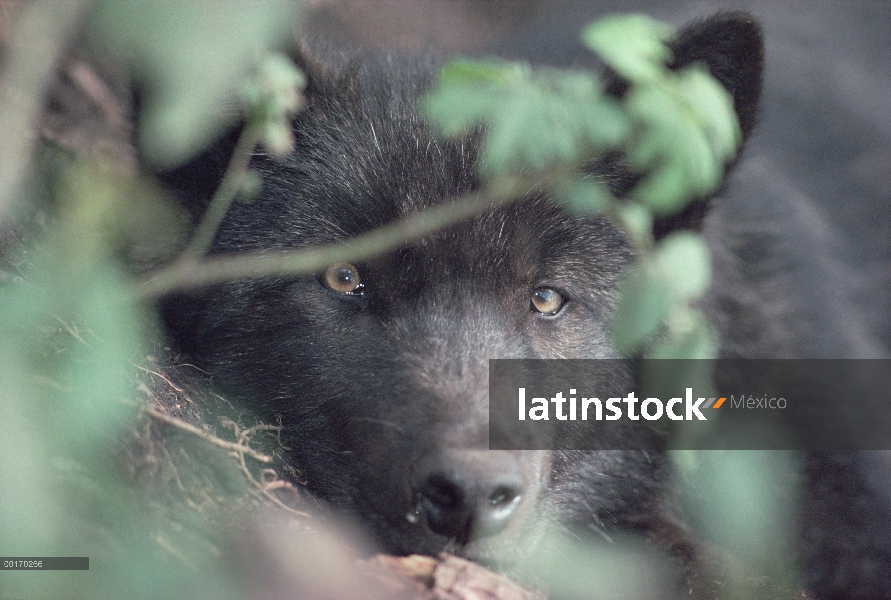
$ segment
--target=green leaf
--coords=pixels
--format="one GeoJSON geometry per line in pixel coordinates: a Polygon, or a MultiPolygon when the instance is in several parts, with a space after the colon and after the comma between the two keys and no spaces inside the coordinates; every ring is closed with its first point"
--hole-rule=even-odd
{"type": "Polygon", "coordinates": [[[474,126],[483,123],[494,111],[494,107],[499,98],[497,94],[486,88],[481,88],[463,83],[440,84],[424,100],[421,105],[422,110],[439,128],[445,135],[451,137],[464,134],[474,126]]]}
{"type": "Polygon", "coordinates": [[[660,328],[671,307],[671,296],[667,284],[660,278],[651,277],[646,258],[628,271],[620,288],[620,295],[612,328],[614,338],[621,351],[627,354],[634,352],[645,340],[660,328]]]}
{"type": "Polygon", "coordinates": [[[258,56],[288,41],[296,21],[296,3],[289,0],[234,0],[206,3],[142,0],[136,1],[100,0],[87,23],[88,38],[105,54],[125,59],[138,79],[149,85],[140,116],[139,142],[146,158],[160,167],[171,167],[181,163],[210,142],[231,115],[231,107],[238,94],[241,82],[258,56]]]}
{"type": "Polygon", "coordinates": [[[630,137],[632,129],[631,122],[619,103],[615,99],[603,96],[595,103],[579,107],[580,112],[579,116],[581,126],[587,139],[595,150],[602,151],[615,148],[622,144],[630,137]]]}
{"type": "Polygon", "coordinates": [[[582,38],[583,42],[600,55],[606,64],[627,80],[634,83],[656,80],[664,77],[667,70],[665,64],[672,60],[672,53],[665,43],[675,38],[676,33],[672,27],[654,20],[644,15],[634,14],[607,17],[583,29],[582,38]]]}
{"type": "Polygon", "coordinates": [[[120,433],[122,426],[136,415],[132,403],[124,402],[132,388],[130,381],[133,369],[130,361],[140,354],[140,332],[137,324],[143,321],[130,301],[126,286],[118,273],[107,264],[99,266],[82,278],[78,296],[73,298],[73,316],[89,334],[88,345],[81,343],[73,344],[64,363],[59,365],[60,379],[66,382],[68,390],[59,397],[61,426],[71,437],[71,444],[86,456],[113,443],[120,433]]]}
{"type": "Polygon", "coordinates": [[[710,280],[711,272],[709,251],[701,236],[688,232],[677,232],[669,235],[660,242],[655,251],[652,260],[655,274],[665,281],[676,299],[684,301],[701,296],[707,290],[710,280]]]}
{"type": "Polygon", "coordinates": [[[590,74],[546,69],[534,71],[527,64],[486,61],[478,63],[461,59],[449,64],[442,71],[433,90],[422,103],[422,109],[444,134],[453,136],[463,134],[475,126],[486,126],[486,134],[482,146],[481,174],[487,179],[503,173],[568,165],[576,166],[599,151],[615,148],[630,136],[630,122],[615,99],[603,97],[599,80],[590,74]]]}
{"type": "Polygon", "coordinates": [[[451,60],[442,68],[439,75],[439,83],[444,86],[474,84],[485,84],[500,85],[504,83],[507,78],[507,64],[497,59],[479,60],[459,59],[451,60]]]}
{"type": "MultiPolygon", "coordinates": [[[[796,525],[801,517],[796,512],[800,504],[797,485],[789,485],[790,474],[801,472],[794,453],[767,451],[712,450],[699,453],[702,457],[691,471],[682,496],[690,514],[698,515],[699,530],[705,539],[726,548],[732,548],[735,559],[741,567],[779,580],[794,581],[788,574],[798,572],[793,566],[795,553],[789,547],[796,538],[796,525]]],[[[734,583],[738,590],[747,590],[738,578],[734,583]]],[[[750,591],[733,597],[754,597],[750,591]]]]}
{"type": "Polygon", "coordinates": [[[289,58],[279,53],[270,53],[262,58],[254,76],[243,86],[241,94],[249,127],[252,131],[259,132],[259,141],[272,156],[281,158],[289,154],[293,148],[292,118],[303,106],[303,96],[301,92],[306,82],[305,76],[289,58]]]}
{"type": "Polygon", "coordinates": [[[493,176],[509,169],[513,163],[526,163],[535,162],[534,154],[537,150],[526,145],[524,138],[535,137],[540,134],[537,121],[530,122],[525,118],[528,107],[528,97],[521,94],[510,99],[505,99],[498,112],[492,115],[490,127],[483,143],[481,171],[484,175],[493,176]],[[529,154],[534,156],[531,160],[529,154]]]}
{"type": "Polygon", "coordinates": [[[554,194],[557,200],[571,212],[578,214],[602,213],[614,200],[611,193],[604,183],[592,179],[566,178],[555,187],[554,194]]]}
{"type": "Polygon", "coordinates": [[[613,333],[621,351],[627,353],[636,351],[639,346],[665,325],[666,329],[648,355],[653,358],[713,358],[715,349],[715,342],[706,322],[700,313],[685,304],[688,300],[702,294],[707,288],[709,280],[709,257],[707,247],[698,235],[683,232],[670,235],[658,245],[653,254],[642,258],[629,271],[620,288],[620,296],[613,325],[613,333]]]}
{"type": "MultiPolygon", "coordinates": [[[[678,312],[682,313],[681,320],[687,321],[681,331],[673,325],[676,318],[672,318],[667,335],[655,343],[648,354],[648,358],[659,359],[715,359],[717,350],[717,342],[707,322],[700,312],[690,307],[685,306],[679,308],[678,312]]],[[[704,380],[705,375],[710,377],[711,371],[704,373],[691,373],[686,380],[697,389],[703,389],[708,382],[704,380]]]]}
{"type": "Polygon", "coordinates": [[[261,174],[257,170],[250,169],[245,173],[241,183],[241,187],[238,192],[237,199],[239,201],[248,204],[254,201],[261,190],[263,185],[263,179],[261,174]]]}
{"type": "Polygon", "coordinates": [[[696,116],[700,125],[707,135],[714,154],[723,161],[728,161],[734,156],[742,140],[742,135],[731,94],[703,67],[689,67],[679,73],[679,86],[690,109],[696,116]]]}
{"type": "MultiPolygon", "coordinates": [[[[0,499],[0,530],[3,534],[4,544],[11,550],[31,547],[51,550],[66,526],[56,502],[56,483],[46,469],[54,449],[50,442],[52,438],[41,421],[47,411],[34,401],[34,377],[27,364],[26,348],[10,329],[4,327],[0,332],[0,389],[3,395],[0,405],[0,420],[4,430],[0,438],[0,451],[5,460],[0,460],[0,485],[4,491],[0,499]]],[[[19,290],[1,294],[0,315],[7,312],[9,305],[25,299],[19,290]]],[[[16,284],[20,289],[27,284],[16,284]]],[[[40,590],[43,584],[36,582],[40,590]]]]}
{"type": "Polygon", "coordinates": [[[699,69],[690,69],[677,74],[668,74],[664,79],[633,86],[626,96],[625,105],[637,133],[628,146],[628,160],[635,169],[650,173],[632,193],[632,197],[648,205],[658,214],[668,214],[679,211],[690,199],[709,194],[717,188],[723,176],[725,162],[733,156],[740,140],[737,122],[729,96],[710,75],[699,69]]]}
{"type": "MultiPolygon", "coordinates": [[[[670,397],[675,396],[687,387],[692,387],[695,391],[697,396],[707,395],[706,397],[715,396],[716,392],[713,380],[713,362],[702,360],[686,360],[691,357],[679,352],[672,356],[682,360],[648,360],[643,363],[641,369],[641,382],[642,392],[648,396],[657,397],[670,397]]],[[[670,333],[657,340],[656,346],[672,337],[670,333]]],[[[694,432],[686,423],[682,428],[683,432],[694,432]]],[[[694,431],[698,435],[709,432],[707,429],[694,431]]],[[[650,352],[647,358],[655,358],[650,352]]],[[[669,343],[677,342],[676,338],[669,343]]]]}
{"type": "Polygon", "coordinates": [[[665,153],[673,148],[676,141],[672,132],[677,129],[678,108],[666,85],[651,85],[649,86],[634,86],[626,95],[624,106],[635,125],[637,136],[628,149],[628,158],[632,166],[640,170],[644,170],[654,165],[665,153]]]}
{"type": "Polygon", "coordinates": [[[636,201],[647,206],[657,215],[670,214],[676,212],[686,204],[689,199],[688,193],[689,189],[684,165],[673,160],[647,175],[631,192],[631,198],[636,201]]]}
{"type": "Polygon", "coordinates": [[[635,201],[625,200],[619,204],[617,212],[617,217],[622,225],[628,233],[637,247],[643,249],[652,247],[653,242],[653,236],[652,232],[653,224],[653,216],[651,211],[644,205],[635,201]]]}
{"type": "Polygon", "coordinates": [[[294,136],[290,124],[284,120],[275,121],[269,120],[262,126],[260,139],[265,149],[272,155],[276,157],[283,157],[288,155],[292,150],[294,142],[294,136]]]}

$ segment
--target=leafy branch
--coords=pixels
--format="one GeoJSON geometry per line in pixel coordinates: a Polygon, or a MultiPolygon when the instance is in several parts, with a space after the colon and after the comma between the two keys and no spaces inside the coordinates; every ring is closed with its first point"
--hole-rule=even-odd
{"type": "Polygon", "coordinates": [[[521,197],[534,188],[528,179],[520,177],[506,180],[478,192],[467,194],[449,203],[412,214],[390,224],[340,242],[301,250],[278,252],[254,252],[223,256],[211,256],[200,261],[180,260],[158,272],[149,275],[136,285],[136,296],[145,299],[155,298],[174,291],[196,288],[238,279],[277,276],[293,276],[317,272],[337,262],[368,260],[448,226],[480,214],[521,197]]]}
{"type": "Polygon", "coordinates": [[[607,93],[607,82],[591,73],[545,69],[534,70],[527,65],[492,59],[481,61],[458,60],[446,65],[423,108],[445,136],[459,136],[480,125],[487,131],[482,145],[480,175],[488,181],[513,174],[561,169],[565,176],[551,180],[550,194],[570,211],[603,214],[614,220],[627,234],[641,255],[625,277],[612,331],[622,351],[632,354],[650,343],[650,357],[701,358],[713,356],[715,345],[706,321],[690,302],[706,291],[710,277],[709,253],[700,235],[684,232],[672,233],[657,244],[652,232],[654,218],[681,211],[689,201],[715,192],[723,177],[725,166],[737,152],[742,136],[730,95],[705,69],[695,65],[676,71],[669,69],[674,29],[639,14],[606,18],[584,29],[582,39],[628,87],[621,98],[607,93]],[[587,167],[611,152],[621,154],[642,178],[623,198],[616,198],[602,177],[587,167]]]}

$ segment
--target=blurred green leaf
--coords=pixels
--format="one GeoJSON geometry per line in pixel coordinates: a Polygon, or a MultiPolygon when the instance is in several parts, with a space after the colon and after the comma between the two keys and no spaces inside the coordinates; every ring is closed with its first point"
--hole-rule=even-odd
{"type": "MultiPolygon", "coordinates": [[[[16,459],[0,461],[0,535],[5,553],[22,556],[91,556],[90,578],[75,578],[60,572],[35,579],[32,574],[3,574],[1,583],[4,593],[27,597],[87,599],[188,597],[220,599],[246,597],[220,562],[208,550],[181,551],[188,564],[165,553],[183,542],[163,538],[165,528],[183,525],[178,522],[153,523],[142,498],[120,472],[121,438],[135,427],[142,394],[136,393],[133,361],[144,358],[142,323],[146,322],[113,260],[127,220],[118,214],[132,211],[133,193],[139,186],[86,165],[74,165],[60,172],[55,190],[59,216],[50,220],[48,234],[28,250],[29,264],[24,278],[0,286],[0,419],[5,431],[0,437],[0,454],[16,459]]],[[[154,229],[152,222],[142,222],[143,228],[154,229]]],[[[198,538],[194,546],[208,541],[198,538]]]]}
{"type": "Polygon", "coordinates": [[[631,130],[629,122],[616,100],[602,95],[599,82],[591,74],[553,70],[533,70],[526,64],[491,60],[483,62],[459,60],[444,67],[436,85],[423,103],[425,113],[447,135],[459,135],[477,126],[487,126],[480,164],[480,173],[489,179],[506,172],[546,168],[551,165],[573,165],[590,158],[596,153],[617,146],[627,138],[631,130]]]}
{"type": "Polygon", "coordinates": [[[0,316],[0,335],[20,349],[33,383],[43,382],[36,391],[52,409],[43,416],[47,425],[56,429],[55,443],[70,444],[65,450],[84,457],[107,448],[119,433],[122,425],[136,413],[133,402],[126,399],[132,392],[130,380],[133,359],[140,354],[141,324],[144,320],[133,304],[123,277],[111,265],[115,242],[120,234],[116,227],[127,221],[115,216],[130,209],[124,196],[132,187],[117,188],[112,180],[95,170],[79,166],[68,169],[62,176],[59,188],[62,218],[35,254],[30,279],[8,289],[0,316]]]}
{"type": "Polygon", "coordinates": [[[624,78],[634,83],[650,81],[665,77],[666,64],[672,60],[672,55],[665,43],[675,38],[677,34],[672,27],[644,15],[632,14],[607,17],[596,22],[583,30],[582,39],[585,44],[600,55],[607,65],[624,78]]]}
{"type": "MultiPolygon", "coordinates": [[[[713,378],[713,362],[709,361],[692,359],[688,360],[648,360],[643,363],[641,373],[642,395],[653,397],[669,397],[676,396],[688,387],[692,388],[697,396],[715,396],[715,389],[713,378]]],[[[715,417],[710,416],[708,421],[697,421],[695,427],[690,421],[682,423],[680,428],[672,427],[681,438],[689,433],[694,435],[685,439],[689,444],[680,443],[680,447],[696,447],[692,440],[712,431],[711,423],[715,423],[715,417]]],[[[667,339],[671,335],[660,335],[659,342],[667,339]]],[[[678,358],[687,359],[691,357],[684,356],[678,358]]],[[[656,358],[651,355],[647,358],[656,358]]]]}
{"type": "Polygon", "coordinates": [[[254,170],[248,170],[245,174],[242,183],[241,188],[238,192],[237,200],[241,202],[248,203],[252,202],[261,191],[263,183],[262,175],[258,172],[254,170]]]}
{"type": "Polygon", "coordinates": [[[496,86],[504,84],[507,77],[506,69],[507,63],[497,59],[481,60],[472,60],[459,58],[449,62],[440,71],[440,84],[444,86],[472,84],[490,84],[496,86]]]}
{"type": "Polygon", "coordinates": [[[618,101],[608,96],[602,96],[597,103],[580,107],[580,113],[582,128],[586,132],[588,140],[595,150],[602,151],[613,149],[623,144],[630,134],[631,130],[631,125],[629,120],[618,101]]]}
{"type": "Polygon", "coordinates": [[[715,349],[715,342],[706,322],[699,312],[686,305],[687,301],[700,295],[707,289],[710,277],[709,249],[698,235],[686,232],[679,232],[670,235],[657,245],[652,254],[641,258],[637,264],[629,270],[620,288],[620,295],[613,327],[613,333],[621,349],[632,353],[649,337],[656,333],[667,320],[669,326],[652,348],[650,356],[654,358],[711,358],[715,349]]]}
{"type": "Polygon", "coordinates": [[[708,288],[711,272],[709,251],[702,237],[691,232],[682,231],[670,234],[661,241],[654,253],[653,258],[657,276],[665,281],[676,299],[685,301],[702,295],[708,288]]]}
{"type": "Polygon", "coordinates": [[[145,158],[160,167],[171,167],[181,163],[210,142],[221,126],[231,121],[231,113],[241,82],[256,59],[270,49],[285,43],[295,27],[297,3],[290,0],[231,0],[213,3],[173,2],[166,0],[99,0],[87,25],[89,37],[105,54],[125,58],[141,83],[149,85],[140,117],[139,139],[145,158]]]}
{"type": "Polygon", "coordinates": [[[631,193],[631,198],[635,201],[650,208],[654,214],[660,215],[672,214],[682,208],[688,199],[688,188],[683,164],[678,163],[673,161],[656,169],[643,178],[631,193]]]}
{"type": "Polygon", "coordinates": [[[536,589],[542,589],[551,600],[575,600],[583,598],[658,598],[672,578],[670,565],[640,539],[628,539],[592,522],[590,526],[590,533],[597,538],[592,544],[592,539],[573,535],[562,535],[553,529],[547,532],[545,539],[536,545],[527,561],[529,565],[519,571],[519,577],[534,573],[535,580],[526,582],[536,589]],[[598,534],[602,535],[611,542],[606,546],[598,534]]]}
{"type": "Polygon", "coordinates": [[[713,191],[720,182],[723,172],[723,156],[717,155],[700,120],[678,89],[678,84],[671,85],[665,84],[636,87],[629,92],[625,104],[640,133],[629,147],[629,160],[636,169],[650,172],[632,193],[635,198],[651,207],[658,214],[669,214],[678,210],[690,199],[713,191]]]}
{"type": "Polygon", "coordinates": [[[613,200],[611,193],[605,184],[594,179],[572,178],[566,178],[555,187],[554,194],[558,201],[569,210],[577,214],[599,213],[605,210],[613,200]]]}
{"type": "Polygon", "coordinates": [[[67,400],[59,417],[65,425],[78,433],[72,439],[83,453],[88,454],[109,446],[118,436],[123,426],[131,422],[135,415],[135,408],[131,395],[132,360],[139,356],[142,336],[138,326],[143,320],[133,305],[123,281],[113,269],[99,267],[84,279],[75,316],[89,336],[89,345],[79,343],[74,345],[60,377],[71,388],[62,396],[67,400]]]}
{"type": "MultiPolygon", "coordinates": [[[[688,504],[688,514],[692,514],[699,530],[708,539],[726,548],[731,548],[735,558],[743,560],[749,572],[779,575],[780,580],[794,572],[791,545],[795,532],[798,487],[790,484],[789,475],[797,470],[791,453],[771,451],[713,451],[697,452],[695,458],[686,456],[681,464],[687,474],[687,488],[684,495],[688,504]]],[[[742,589],[726,590],[726,598],[750,598],[752,583],[737,577],[733,583],[742,589]]]]}
{"type": "Polygon", "coordinates": [[[620,287],[620,295],[612,327],[612,333],[620,350],[630,355],[650,336],[657,332],[668,314],[672,304],[670,289],[663,279],[651,276],[650,265],[642,261],[628,270],[620,287]]]}
{"type": "Polygon", "coordinates": [[[261,133],[260,141],[269,153],[276,157],[282,158],[291,152],[294,141],[291,125],[292,117],[303,107],[303,98],[301,92],[306,83],[305,76],[289,58],[279,53],[270,53],[261,60],[257,74],[243,87],[242,94],[248,115],[247,119],[252,126],[258,127],[261,133]]]}
{"type": "Polygon", "coordinates": [[[638,202],[628,200],[624,200],[618,204],[615,210],[616,213],[614,218],[618,219],[629,235],[636,246],[641,249],[646,249],[653,245],[653,236],[652,232],[653,224],[653,216],[651,211],[644,205],[638,202]]]}
{"type": "MultiPolygon", "coordinates": [[[[26,362],[26,349],[13,337],[14,333],[5,322],[0,331],[0,419],[3,429],[0,441],[0,480],[0,537],[3,541],[3,552],[8,555],[42,555],[54,545],[65,525],[63,517],[55,503],[54,483],[47,469],[53,449],[46,441],[52,439],[40,421],[46,416],[46,406],[36,405],[33,394],[34,378],[26,362]]],[[[3,309],[18,300],[6,293],[0,295],[3,309]]]]}
{"type": "Polygon", "coordinates": [[[682,70],[679,75],[679,86],[688,105],[697,118],[700,125],[708,137],[710,146],[716,156],[724,162],[732,159],[742,141],[742,136],[732,97],[728,91],[703,67],[693,67],[682,70]]]}
{"type": "Polygon", "coordinates": [[[435,122],[446,136],[455,136],[464,134],[471,129],[474,125],[482,123],[492,111],[497,98],[489,89],[463,83],[453,83],[437,87],[435,92],[428,96],[424,101],[423,108],[431,120],[435,122]]]}
{"type": "MultiPolygon", "coordinates": [[[[710,359],[716,357],[717,347],[717,342],[707,322],[700,312],[686,306],[681,306],[676,308],[669,323],[667,335],[655,342],[649,352],[647,357],[655,359],[710,359]]],[[[698,390],[708,389],[714,387],[710,384],[711,378],[711,372],[707,374],[696,373],[685,376],[686,385],[698,390]]]]}

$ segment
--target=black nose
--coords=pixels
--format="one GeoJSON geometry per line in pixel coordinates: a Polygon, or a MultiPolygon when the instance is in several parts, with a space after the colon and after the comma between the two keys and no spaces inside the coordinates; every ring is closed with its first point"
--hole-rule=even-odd
{"type": "Polygon", "coordinates": [[[443,455],[437,460],[429,462],[416,493],[418,513],[424,517],[427,527],[435,533],[450,538],[463,545],[474,539],[495,535],[506,527],[521,501],[523,490],[523,479],[521,467],[514,457],[507,453],[494,451],[460,451],[443,455]]]}

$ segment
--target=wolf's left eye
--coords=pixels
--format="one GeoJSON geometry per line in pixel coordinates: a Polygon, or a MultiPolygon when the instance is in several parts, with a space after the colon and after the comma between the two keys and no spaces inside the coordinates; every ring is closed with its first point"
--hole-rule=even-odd
{"type": "Polygon", "coordinates": [[[565,303],[566,299],[561,293],[551,288],[543,287],[535,290],[531,297],[531,306],[533,310],[545,315],[555,315],[561,310],[565,303]]]}
{"type": "Polygon", "coordinates": [[[327,288],[336,293],[357,295],[363,292],[364,286],[361,282],[357,267],[349,263],[344,262],[333,265],[324,271],[321,277],[322,282],[327,288]]]}

